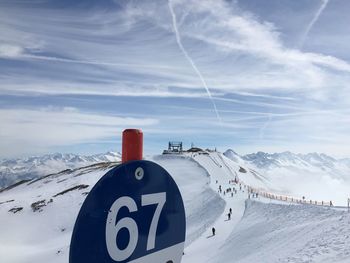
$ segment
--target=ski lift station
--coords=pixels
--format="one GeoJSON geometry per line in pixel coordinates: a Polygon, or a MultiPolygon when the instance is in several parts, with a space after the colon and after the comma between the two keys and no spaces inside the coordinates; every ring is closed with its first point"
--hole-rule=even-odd
{"type": "Polygon", "coordinates": [[[163,151],[163,154],[182,154],[183,152],[183,147],[182,142],[172,141],[171,140],[168,144],[168,149],[163,151]]]}

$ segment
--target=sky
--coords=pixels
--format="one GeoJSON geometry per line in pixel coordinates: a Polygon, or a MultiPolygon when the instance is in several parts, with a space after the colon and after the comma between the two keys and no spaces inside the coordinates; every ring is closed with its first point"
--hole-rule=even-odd
{"type": "Polygon", "coordinates": [[[242,154],[259,151],[274,152],[291,151],[299,153],[322,152],[338,157],[350,157],[350,44],[350,15],[350,0],[235,0],[231,1],[215,0],[145,0],[139,1],[113,0],[0,0],[0,159],[55,152],[94,153],[109,151],[121,151],[121,132],[127,128],[139,128],[143,130],[145,155],[159,153],[167,146],[167,141],[183,141],[186,147],[194,146],[224,150],[231,148],[242,154]]]}

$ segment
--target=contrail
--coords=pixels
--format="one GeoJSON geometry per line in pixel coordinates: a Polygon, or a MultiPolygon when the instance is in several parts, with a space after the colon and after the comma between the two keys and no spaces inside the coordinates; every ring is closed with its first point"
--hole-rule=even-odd
{"type": "Polygon", "coordinates": [[[208,95],[208,96],[212,103],[218,120],[222,123],[222,120],[217,109],[217,107],[205,80],[204,79],[201,73],[198,69],[194,62],[185,49],[182,43],[180,35],[178,29],[177,24],[176,15],[171,4],[170,0],[168,2],[169,9],[172,16],[173,28],[173,29],[175,33],[177,43],[180,49],[200,79],[208,95]]]}
{"type": "Polygon", "coordinates": [[[271,112],[268,116],[268,118],[267,122],[265,122],[263,126],[260,128],[260,132],[259,134],[260,140],[262,140],[264,136],[265,129],[267,128],[270,123],[272,119],[272,115],[271,112]]]}
{"type": "Polygon", "coordinates": [[[326,7],[329,1],[330,0],[322,0],[322,3],[320,7],[307,27],[302,37],[300,44],[300,49],[303,46],[306,39],[308,35],[312,28],[319,18],[326,7]]]}
{"type": "Polygon", "coordinates": [[[65,63],[82,64],[92,65],[103,66],[127,67],[129,67],[136,68],[134,67],[143,68],[148,68],[153,69],[151,68],[160,69],[174,69],[171,67],[166,66],[150,65],[132,64],[124,63],[120,63],[108,62],[98,61],[78,60],[66,58],[54,57],[50,56],[46,56],[27,54],[22,54],[16,57],[18,58],[22,58],[35,60],[52,61],[65,63]]]}

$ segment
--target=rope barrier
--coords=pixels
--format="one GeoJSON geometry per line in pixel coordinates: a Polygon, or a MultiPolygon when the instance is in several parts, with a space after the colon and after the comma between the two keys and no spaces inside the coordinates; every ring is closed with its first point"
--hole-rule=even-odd
{"type": "Polygon", "coordinates": [[[299,199],[301,198],[290,197],[290,196],[274,194],[261,189],[255,188],[245,184],[239,181],[237,181],[237,183],[242,185],[245,186],[243,187],[248,189],[248,194],[256,193],[261,196],[271,199],[286,202],[300,204],[306,204],[320,206],[324,206],[333,207],[334,205],[331,201],[327,202],[325,201],[309,200],[304,199],[306,198],[299,199]]]}

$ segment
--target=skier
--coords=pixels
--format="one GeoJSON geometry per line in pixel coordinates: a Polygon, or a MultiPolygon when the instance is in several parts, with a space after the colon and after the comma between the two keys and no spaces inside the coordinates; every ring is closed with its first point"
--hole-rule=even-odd
{"type": "Polygon", "coordinates": [[[215,229],[216,228],[212,227],[212,233],[214,237],[215,235],[215,229]]]}
{"type": "Polygon", "coordinates": [[[230,208],[229,211],[230,214],[232,214],[232,208],[230,208]]]}
{"type": "Polygon", "coordinates": [[[231,218],[231,214],[229,212],[228,214],[228,220],[232,219],[231,218]]]}

